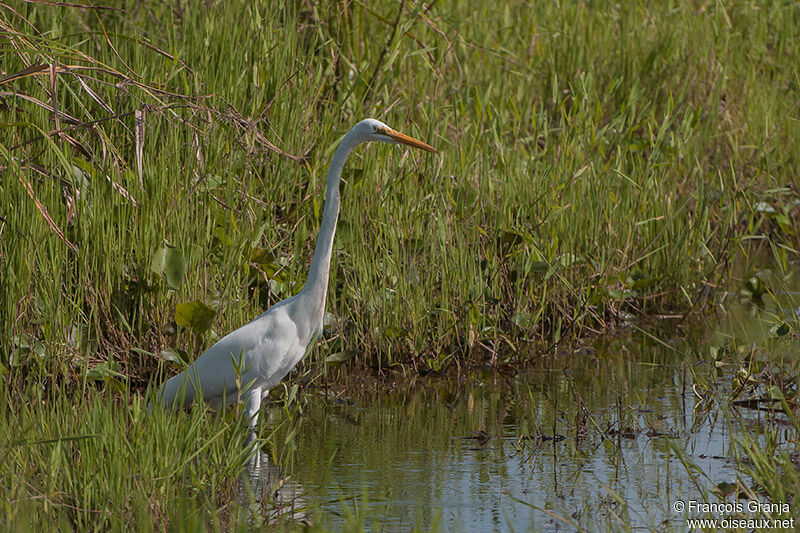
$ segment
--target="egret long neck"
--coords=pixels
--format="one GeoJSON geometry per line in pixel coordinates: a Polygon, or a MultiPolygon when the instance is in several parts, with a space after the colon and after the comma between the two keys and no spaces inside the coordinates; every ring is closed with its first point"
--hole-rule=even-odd
{"type": "Polygon", "coordinates": [[[320,320],[324,309],[334,237],[340,205],[339,183],[344,164],[353,147],[347,136],[340,144],[332,160],[327,178],[326,197],[320,229],[307,281],[302,291],[318,315],[320,320]]]}

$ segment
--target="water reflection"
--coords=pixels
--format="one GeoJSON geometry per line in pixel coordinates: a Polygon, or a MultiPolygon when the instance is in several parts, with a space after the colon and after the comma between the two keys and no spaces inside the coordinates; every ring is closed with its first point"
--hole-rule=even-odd
{"type": "Polygon", "coordinates": [[[241,474],[239,480],[239,499],[244,505],[243,510],[246,514],[246,521],[255,526],[274,524],[277,520],[286,520],[302,524],[309,523],[308,503],[303,496],[302,486],[290,477],[282,474],[279,469],[263,451],[257,450],[247,467],[241,474]]]}
{"type": "Polygon", "coordinates": [[[467,531],[494,531],[596,528],[685,526],[684,516],[675,514],[669,505],[677,499],[701,499],[714,484],[735,479],[735,467],[725,448],[730,439],[724,422],[697,408],[686,358],[644,337],[599,342],[591,349],[549,360],[541,367],[514,375],[476,374],[464,379],[427,378],[404,382],[348,397],[346,401],[310,400],[303,415],[284,422],[274,442],[284,442],[285,434],[295,431],[292,471],[314,511],[314,521],[335,529],[350,521],[389,532],[417,527],[467,531]],[[687,468],[682,457],[700,468],[687,468]]]}

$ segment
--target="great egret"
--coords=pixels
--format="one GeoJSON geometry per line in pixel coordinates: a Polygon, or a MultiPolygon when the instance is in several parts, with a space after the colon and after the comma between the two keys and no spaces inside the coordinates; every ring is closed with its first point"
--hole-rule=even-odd
{"type": "Polygon", "coordinates": [[[251,429],[250,438],[254,438],[258,412],[262,399],[305,355],[313,340],[321,334],[332,250],[340,203],[339,184],[343,166],[353,148],[362,143],[373,141],[402,144],[435,153],[439,152],[427,144],[392,129],[376,119],[364,119],[350,130],[338,146],[328,171],[326,198],[319,235],[306,284],[298,294],[279,302],[250,322],[228,334],[203,353],[183,372],[169,379],[158,391],[158,399],[166,406],[188,406],[198,394],[214,409],[244,399],[251,429]]]}

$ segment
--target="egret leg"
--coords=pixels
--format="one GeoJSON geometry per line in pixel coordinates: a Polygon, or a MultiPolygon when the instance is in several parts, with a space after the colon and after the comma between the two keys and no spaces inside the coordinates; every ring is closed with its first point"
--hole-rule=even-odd
{"type": "Polygon", "coordinates": [[[257,474],[260,466],[260,451],[258,448],[256,440],[256,431],[259,412],[262,398],[261,391],[261,387],[251,389],[248,393],[247,392],[245,406],[250,428],[247,444],[251,451],[252,455],[249,462],[250,470],[252,474],[257,474]]]}

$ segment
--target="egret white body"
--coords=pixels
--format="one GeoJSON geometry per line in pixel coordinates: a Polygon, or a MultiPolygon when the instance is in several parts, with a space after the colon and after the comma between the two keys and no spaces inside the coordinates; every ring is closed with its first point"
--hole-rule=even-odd
{"type": "Polygon", "coordinates": [[[169,379],[158,391],[158,398],[164,406],[189,406],[198,395],[214,409],[240,400],[245,402],[253,436],[262,399],[305,355],[315,338],[321,334],[334,236],[340,205],[339,184],[343,166],[353,148],[362,143],[373,141],[403,144],[431,152],[438,152],[433,147],[396,131],[375,119],[365,119],[352,128],[338,146],[328,171],[326,198],[319,235],[306,284],[297,295],[281,301],[250,322],[228,334],[203,353],[183,372],[169,379]]]}

